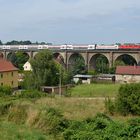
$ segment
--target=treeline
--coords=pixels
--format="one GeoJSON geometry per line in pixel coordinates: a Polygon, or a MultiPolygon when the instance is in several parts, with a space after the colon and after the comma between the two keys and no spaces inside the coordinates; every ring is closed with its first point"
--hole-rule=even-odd
{"type": "Polygon", "coordinates": [[[52,45],[52,43],[40,42],[35,41],[37,42],[31,42],[30,40],[22,41],[13,40],[8,42],[4,43],[0,40],[0,45],[52,45]]]}

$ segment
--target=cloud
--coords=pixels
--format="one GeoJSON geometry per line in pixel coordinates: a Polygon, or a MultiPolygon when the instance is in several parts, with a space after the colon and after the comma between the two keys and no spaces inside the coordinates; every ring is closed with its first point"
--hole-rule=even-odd
{"type": "MultiPolygon", "coordinates": [[[[44,39],[60,43],[69,41],[70,42],[78,42],[83,41],[88,42],[92,41],[92,36],[97,40],[106,40],[106,42],[113,40],[111,36],[116,33],[118,35],[120,31],[122,32],[119,38],[126,38],[127,41],[131,37],[126,35],[130,32],[126,32],[126,30],[131,32],[135,27],[136,34],[140,34],[140,30],[138,26],[140,19],[139,17],[140,13],[140,0],[50,0],[11,0],[13,1],[5,0],[0,0],[0,18],[1,16],[0,24],[0,28],[1,32],[0,35],[0,39],[6,40],[13,39],[26,39],[24,38],[35,40],[44,40],[44,39]],[[108,33],[107,37],[103,37],[105,32],[108,33]]],[[[132,37],[135,41],[136,36],[132,37]]]]}

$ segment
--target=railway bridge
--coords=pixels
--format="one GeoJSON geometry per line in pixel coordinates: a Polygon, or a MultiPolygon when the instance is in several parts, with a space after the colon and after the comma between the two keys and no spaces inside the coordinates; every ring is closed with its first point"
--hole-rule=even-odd
{"type": "MultiPolygon", "coordinates": [[[[55,60],[56,58],[59,62],[64,64],[67,69],[69,69],[74,62],[77,57],[80,56],[82,57],[86,66],[88,70],[91,70],[96,68],[96,62],[97,58],[101,55],[105,57],[108,63],[108,66],[111,67],[112,67],[117,60],[121,60],[122,58],[122,56],[128,56],[130,59],[130,61],[133,60],[133,64],[131,65],[140,65],[140,50],[94,50],[82,49],[78,50],[78,49],[73,50],[63,49],[54,49],[52,50],[55,60]]],[[[6,60],[11,53],[15,53],[19,51],[18,49],[12,50],[11,49],[3,50],[1,48],[0,53],[0,58],[5,58],[6,60]]],[[[23,50],[19,50],[29,56],[29,59],[32,58],[36,57],[34,56],[41,50],[35,49],[25,49],[23,50]]]]}

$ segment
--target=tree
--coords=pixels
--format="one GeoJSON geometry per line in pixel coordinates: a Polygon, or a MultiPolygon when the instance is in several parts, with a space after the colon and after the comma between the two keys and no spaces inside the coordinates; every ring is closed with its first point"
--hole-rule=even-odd
{"type": "Polygon", "coordinates": [[[17,67],[21,70],[23,70],[23,65],[28,61],[29,57],[28,55],[21,51],[20,51],[16,53],[13,53],[12,51],[11,55],[8,56],[8,60],[9,60],[17,67]]]}
{"type": "Polygon", "coordinates": [[[108,61],[106,57],[102,55],[100,55],[96,60],[96,71],[100,73],[108,73],[109,66],[108,61]]]}
{"type": "Polygon", "coordinates": [[[118,66],[125,66],[125,63],[122,61],[118,60],[114,63],[113,67],[109,68],[109,73],[111,74],[115,74],[116,68],[118,66]]]}
{"type": "Polygon", "coordinates": [[[58,63],[57,64],[53,58],[53,54],[48,50],[44,50],[40,52],[36,55],[35,59],[31,59],[31,61],[30,61],[33,71],[32,69],[32,74],[33,80],[30,81],[33,82],[33,87],[39,89],[41,85],[42,86],[53,86],[58,85],[59,81],[59,74],[58,76],[59,71],[59,67],[60,65],[58,63]]]}
{"type": "Polygon", "coordinates": [[[72,69],[72,73],[73,75],[80,74],[86,74],[87,72],[87,70],[83,59],[81,58],[83,57],[77,56],[79,57],[74,60],[75,61],[72,69]]]}
{"type": "Polygon", "coordinates": [[[26,41],[20,41],[12,40],[14,41],[7,42],[6,45],[28,45],[32,44],[32,42],[28,40],[26,41]]]}

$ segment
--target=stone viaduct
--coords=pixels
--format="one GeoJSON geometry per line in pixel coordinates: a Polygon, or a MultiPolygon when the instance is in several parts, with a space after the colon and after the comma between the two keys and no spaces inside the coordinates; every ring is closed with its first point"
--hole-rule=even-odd
{"type": "MultiPolygon", "coordinates": [[[[67,69],[72,65],[73,58],[79,56],[77,55],[81,55],[84,60],[85,64],[86,65],[88,70],[94,69],[96,66],[96,59],[101,55],[105,56],[108,61],[109,67],[112,67],[116,60],[117,60],[122,57],[120,56],[126,55],[130,57],[130,58],[134,60],[135,64],[136,65],[140,65],[140,50],[64,50],[58,49],[60,50],[52,50],[53,54],[54,54],[54,58],[57,59],[63,63],[67,69]]],[[[15,53],[19,50],[0,50],[0,57],[3,58],[7,59],[8,55],[13,52],[15,53]]],[[[35,56],[39,51],[40,50],[32,50],[29,49],[25,50],[21,50],[29,56],[29,58],[34,58],[35,56]]]]}

